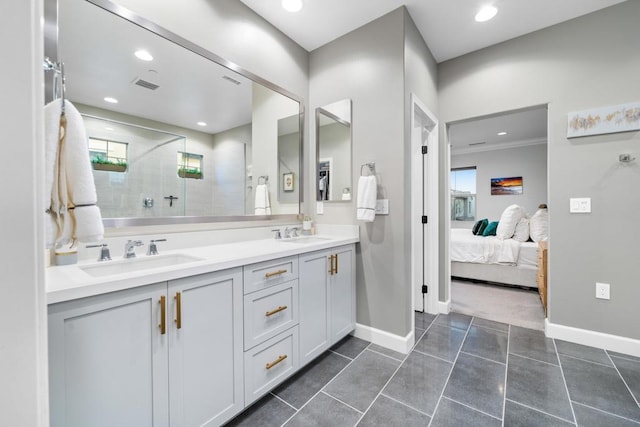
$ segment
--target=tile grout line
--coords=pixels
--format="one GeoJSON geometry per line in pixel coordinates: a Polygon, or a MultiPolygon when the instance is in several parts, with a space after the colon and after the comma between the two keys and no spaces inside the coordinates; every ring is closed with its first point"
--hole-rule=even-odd
{"type": "Polygon", "coordinates": [[[467,351],[462,351],[460,352],[466,355],[484,360],[496,364],[502,365],[506,365],[506,361],[505,363],[500,362],[481,356],[471,353],[467,351]]]}
{"type": "Polygon", "coordinates": [[[441,401],[444,396],[443,396],[449,381],[452,373],[461,351],[465,341],[467,337],[474,317],[472,317],[470,321],[466,331],[455,358],[453,362],[449,373],[443,387],[439,398],[434,408],[433,415],[429,423],[428,427],[430,427],[436,414],[441,401]]]}
{"type": "Polygon", "coordinates": [[[431,357],[438,360],[446,362],[451,364],[454,363],[450,360],[447,360],[443,358],[430,354],[423,352],[419,350],[416,349],[412,351],[415,352],[425,356],[431,357]]]}
{"type": "Polygon", "coordinates": [[[499,421],[503,421],[501,419],[495,416],[473,407],[469,405],[456,400],[449,397],[443,396],[443,399],[448,400],[455,403],[470,409],[471,410],[482,414],[499,421]]]}
{"type": "Polygon", "coordinates": [[[574,425],[577,425],[577,418],[576,418],[574,409],[570,393],[569,392],[568,387],[561,360],[558,353],[556,344],[555,339],[551,339],[557,356],[563,382],[567,396],[569,400],[570,408],[572,413],[574,425]]]}
{"type": "Polygon", "coordinates": [[[627,417],[609,412],[586,404],[575,401],[573,403],[577,405],[586,407],[595,411],[603,413],[614,417],[623,419],[639,425],[640,425],[640,422],[638,421],[633,420],[627,417]]]}
{"type": "Polygon", "coordinates": [[[431,415],[430,415],[425,412],[403,402],[399,400],[389,396],[382,392],[381,392],[379,397],[382,396],[386,398],[394,401],[404,406],[422,414],[431,418],[431,415]]]}
{"type": "Polygon", "coordinates": [[[537,412],[541,413],[565,422],[569,423],[576,426],[576,422],[571,422],[571,421],[550,413],[544,411],[529,405],[516,401],[512,399],[507,399],[505,400],[524,407],[534,411],[537,412]]]}
{"type": "Polygon", "coordinates": [[[350,405],[343,401],[329,394],[323,390],[321,390],[319,394],[323,394],[328,397],[350,408],[355,411],[362,416],[363,414],[363,412],[350,405]]]}
{"type": "MultiPolygon", "coordinates": [[[[537,359],[531,357],[525,356],[521,354],[516,353],[512,353],[510,354],[524,359],[525,359],[550,365],[554,367],[558,367],[559,365],[558,363],[558,365],[548,362],[537,359]]],[[[556,357],[558,357],[557,355],[556,353],[556,357]]]]}
{"type": "Polygon", "coordinates": [[[277,399],[281,401],[285,404],[293,409],[295,410],[293,411],[297,411],[297,408],[296,408],[292,405],[286,401],[282,398],[277,395],[276,395],[273,391],[269,393],[277,399]]]}
{"type": "Polygon", "coordinates": [[[328,351],[332,353],[342,357],[351,361],[355,360],[347,356],[330,349],[326,351],[328,351]]]}
{"type": "Polygon", "coordinates": [[[611,360],[612,365],[607,365],[603,363],[597,362],[572,355],[562,353],[558,353],[558,359],[560,355],[573,359],[593,364],[604,367],[611,368],[615,366],[615,364],[611,360]]]}
{"type": "Polygon", "coordinates": [[[511,327],[509,324],[507,334],[507,347],[506,351],[505,370],[505,375],[503,393],[504,393],[503,404],[502,416],[501,425],[504,427],[506,410],[507,390],[508,369],[509,363],[509,352],[511,340],[511,327]]]}
{"type": "MultiPolygon", "coordinates": [[[[348,363],[328,382],[317,392],[306,401],[297,411],[281,424],[281,427],[288,423],[292,419],[317,396],[322,392],[324,388],[330,384],[356,360],[357,360],[371,344],[370,342],[355,358],[351,359],[349,363],[348,363]]],[[[344,356],[348,359],[348,357],[344,356]]]]}
{"type": "Polygon", "coordinates": [[[366,349],[369,351],[396,361],[401,362],[405,360],[403,359],[398,359],[389,355],[385,354],[375,350],[370,349],[366,349]]]}
{"type": "MultiPolygon", "coordinates": [[[[383,391],[393,378],[408,358],[411,353],[410,351],[399,364],[392,374],[382,387],[378,393],[358,420],[355,425],[357,426],[362,420],[376,401],[383,391]]],[[[396,361],[396,359],[391,359],[396,361]]]]}
{"type": "MultiPolygon", "coordinates": [[[[472,326],[478,327],[484,329],[488,329],[492,331],[495,331],[507,334],[510,326],[508,323],[507,326],[508,327],[507,331],[483,325],[473,323],[472,326]]],[[[475,317],[474,318],[475,320],[475,317]]]]}
{"type": "Polygon", "coordinates": [[[603,350],[609,355],[610,359],[612,357],[618,358],[637,363],[640,363],[640,360],[636,359],[633,359],[634,356],[628,355],[626,355],[622,353],[618,353],[615,355],[609,353],[609,350],[603,350]]]}
{"type": "Polygon", "coordinates": [[[610,355],[605,351],[605,353],[613,365],[614,368],[623,382],[630,394],[633,399],[640,409],[640,404],[638,400],[631,390],[629,386],[624,378],[620,372],[617,366],[613,360],[612,360],[610,355]]]}

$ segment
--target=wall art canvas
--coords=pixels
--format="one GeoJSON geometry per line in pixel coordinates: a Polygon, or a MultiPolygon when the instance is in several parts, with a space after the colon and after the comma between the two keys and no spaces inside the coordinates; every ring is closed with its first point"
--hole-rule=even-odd
{"type": "Polygon", "coordinates": [[[523,194],[523,177],[506,177],[504,178],[491,178],[491,195],[518,195],[523,194]]]}
{"type": "Polygon", "coordinates": [[[568,124],[567,137],[571,138],[594,135],[633,131],[640,130],[640,102],[637,103],[625,104],[614,106],[603,107],[585,111],[568,113],[568,124]]]}

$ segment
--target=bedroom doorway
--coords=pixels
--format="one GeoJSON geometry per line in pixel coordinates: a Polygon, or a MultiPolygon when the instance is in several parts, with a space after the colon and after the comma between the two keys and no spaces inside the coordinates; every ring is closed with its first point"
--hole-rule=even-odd
{"type": "Polygon", "coordinates": [[[442,210],[446,236],[443,247],[446,255],[445,266],[446,298],[451,311],[542,330],[544,323],[544,311],[537,292],[537,242],[528,241],[528,224],[526,242],[516,242],[521,238],[500,240],[495,237],[476,237],[471,230],[480,220],[487,219],[489,223],[500,221],[508,206],[519,205],[529,218],[536,213],[539,205],[548,203],[547,166],[547,105],[540,105],[454,122],[447,124],[447,139],[450,149],[445,155],[446,185],[450,194],[445,204],[449,206],[442,210]],[[494,246],[501,242],[516,245],[514,259],[493,259],[489,255],[503,250],[482,248],[487,239],[496,239],[494,246]],[[464,183],[465,175],[471,175],[475,181],[472,186],[464,183]],[[501,182],[514,185],[498,187],[501,182]]]}
{"type": "Polygon", "coordinates": [[[433,314],[437,313],[439,264],[438,235],[439,212],[438,203],[438,121],[414,93],[411,97],[412,112],[411,117],[411,263],[412,305],[415,311],[425,311],[433,314]]]}

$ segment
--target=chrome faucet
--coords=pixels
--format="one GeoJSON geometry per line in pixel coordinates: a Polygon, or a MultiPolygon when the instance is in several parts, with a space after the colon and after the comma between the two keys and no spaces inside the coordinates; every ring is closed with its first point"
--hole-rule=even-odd
{"type": "Polygon", "coordinates": [[[284,231],[284,238],[298,237],[298,227],[292,227],[290,228],[287,226],[284,231]]]}
{"type": "Polygon", "coordinates": [[[125,243],[124,258],[128,259],[137,257],[136,256],[135,249],[136,246],[141,246],[145,244],[142,241],[138,240],[128,240],[126,244],[125,243]]]}
{"type": "Polygon", "coordinates": [[[101,248],[100,255],[98,259],[98,261],[106,261],[111,260],[110,252],[107,244],[105,243],[106,244],[87,245],[86,248],[95,248],[99,247],[101,248]]]}
{"type": "Polygon", "coordinates": [[[164,242],[168,239],[154,239],[150,241],[148,248],[147,253],[148,256],[153,255],[158,255],[158,251],[157,249],[156,242],[164,242]]]}

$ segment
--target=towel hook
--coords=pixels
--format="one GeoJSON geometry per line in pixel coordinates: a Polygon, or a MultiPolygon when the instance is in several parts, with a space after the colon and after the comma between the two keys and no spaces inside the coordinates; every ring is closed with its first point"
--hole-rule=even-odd
{"type": "Polygon", "coordinates": [[[46,56],[43,62],[43,67],[45,71],[54,71],[54,98],[61,98],[62,102],[61,109],[61,114],[64,115],[65,113],[65,85],[64,62],[53,62],[46,56]]]}
{"type": "Polygon", "coordinates": [[[364,173],[364,168],[367,167],[368,167],[371,176],[376,174],[375,166],[375,162],[369,162],[361,165],[361,176],[365,176],[364,173]]]}

